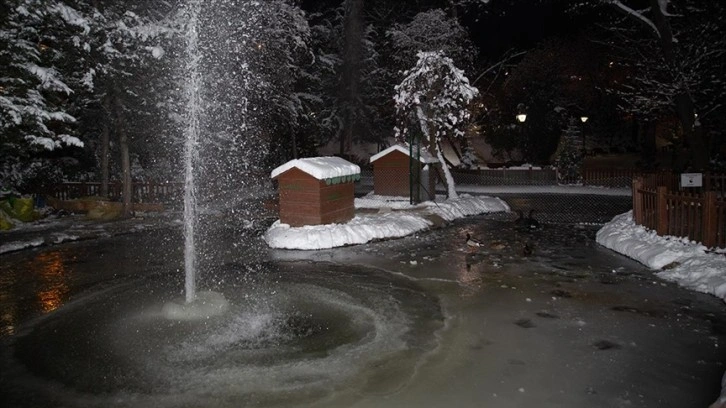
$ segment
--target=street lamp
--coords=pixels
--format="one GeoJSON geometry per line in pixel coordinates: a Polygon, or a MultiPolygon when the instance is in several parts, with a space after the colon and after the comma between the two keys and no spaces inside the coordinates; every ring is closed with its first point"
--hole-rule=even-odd
{"type": "Polygon", "coordinates": [[[527,144],[524,139],[525,139],[524,134],[524,123],[527,118],[526,110],[527,110],[526,106],[522,103],[517,104],[517,113],[515,116],[516,121],[518,122],[518,129],[519,133],[518,138],[519,139],[517,144],[522,151],[528,150],[525,147],[527,144]]]}
{"type": "Polygon", "coordinates": [[[524,123],[526,119],[527,115],[526,114],[526,107],[523,103],[519,103],[517,106],[517,113],[515,117],[518,122],[520,123],[524,123]]]}
{"type": "Polygon", "coordinates": [[[526,113],[523,112],[522,108],[520,108],[519,112],[515,117],[519,125],[517,126],[519,130],[519,141],[518,143],[521,149],[522,145],[523,147],[524,141],[524,131],[523,133],[524,121],[525,123],[527,117],[526,113]]]}
{"type": "Polygon", "coordinates": [[[586,154],[586,144],[585,123],[588,121],[589,117],[584,115],[580,117],[580,119],[583,125],[582,130],[582,156],[584,157],[586,154]]]}

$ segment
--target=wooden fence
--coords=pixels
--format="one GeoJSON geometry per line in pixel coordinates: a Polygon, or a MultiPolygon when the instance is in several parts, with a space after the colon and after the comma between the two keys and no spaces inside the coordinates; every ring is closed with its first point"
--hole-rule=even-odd
{"type": "Polygon", "coordinates": [[[610,187],[627,187],[631,186],[633,177],[642,172],[635,169],[629,168],[622,169],[618,168],[596,168],[584,166],[582,172],[582,181],[583,185],[610,187]]]}
{"type": "MultiPolygon", "coordinates": [[[[671,190],[672,185],[657,185],[653,187],[654,180],[647,181],[647,177],[636,177],[633,181],[633,215],[635,222],[655,231],[659,235],[667,235],[681,237],[686,237],[691,240],[703,243],[707,247],[715,247],[726,248],[726,201],[719,191],[689,192],[671,190]]],[[[671,179],[665,178],[661,180],[672,183],[671,179]]]]}
{"type": "Polygon", "coordinates": [[[632,185],[633,180],[637,177],[642,177],[643,181],[643,186],[650,189],[654,189],[659,186],[663,186],[667,187],[669,191],[685,191],[692,193],[716,192],[719,197],[726,197],[726,174],[717,174],[703,173],[703,187],[682,187],[680,184],[680,173],[674,173],[670,171],[645,172],[641,170],[630,168],[616,169],[618,168],[598,168],[584,167],[582,173],[583,184],[586,185],[610,187],[628,187],[632,185]]]}
{"type": "Polygon", "coordinates": [[[660,171],[662,172],[645,173],[638,175],[642,177],[643,187],[650,189],[654,189],[660,186],[665,186],[670,191],[679,191],[693,193],[715,192],[720,198],[726,196],[726,174],[718,174],[702,173],[702,179],[703,183],[702,187],[682,187],[680,184],[680,174],[667,171],[660,171]]]}
{"type": "MultiPolygon", "coordinates": [[[[169,203],[176,201],[181,200],[183,196],[183,183],[172,183],[136,182],[132,184],[132,201],[139,203],[146,202],[169,203]]],[[[50,192],[51,196],[58,199],[66,200],[100,195],[101,187],[101,183],[95,182],[67,182],[55,185],[50,192]]],[[[112,200],[121,200],[123,193],[123,185],[119,182],[113,182],[109,184],[108,198],[112,200]]]]}

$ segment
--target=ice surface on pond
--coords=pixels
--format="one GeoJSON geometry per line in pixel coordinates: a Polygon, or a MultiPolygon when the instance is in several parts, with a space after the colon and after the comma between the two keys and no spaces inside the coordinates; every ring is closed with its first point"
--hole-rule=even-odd
{"type": "MultiPolygon", "coordinates": [[[[9,381],[20,389],[38,384],[45,389],[44,395],[68,406],[176,406],[180,404],[198,406],[275,406],[286,401],[296,404],[329,396],[343,390],[386,390],[400,386],[414,373],[416,363],[423,353],[435,347],[435,332],[444,325],[439,303],[406,279],[391,277],[379,271],[357,268],[299,264],[263,270],[262,274],[273,274],[273,280],[245,286],[238,270],[231,271],[219,293],[200,291],[196,301],[189,304],[158,304],[158,300],[177,290],[163,279],[147,280],[140,285],[122,285],[104,292],[102,296],[90,296],[41,321],[15,343],[16,355],[0,355],[4,369],[15,373],[9,381]],[[215,310],[227,309],[225,313],[207,317],[209,304],[215,310]],[[375,372],[388,371],[384,381],[373,380],[375,372]],[[267,295],[255,299],[245,294],[255,292],[267,295]]],[[[3,380],[0,391],[9,390],[3,380]]]]}
{"type": "MultiPolygon", "coordinates": [[[[0,393],[7,406],[230,407],[248,406],[407,407],[513,407],[517,406],[682,408],[707,406],[718,397],[718,381],[723,373],[724,317],[722,300],[689,291],[658,279],[649,269],[594,244],[595,227],[545,224],[541,229],[521,231],[506,214],[479,217],[407,238],[323,251],[269,251],[264,257],[298,259],[293,263],[264,269],[234,266],[243,257],[233,246],[235,233],[217,253],[232,251],[230,267],[219,268],[213,288],[229,300],[228,312],[208,319],[183,321],[164,318],[161,313],[165,300],[179,298],[181,277],[171,265],[154,266],[161,253],[179,251],[180,233],[173,241],[137,238],[165,236],[165,231],[116,236],[106,240],[67,243],[61,250],[69,255],[58,283],[69,286],[71,301],[40,319],[14,318],[14,334],[1,348],[0,393]],[[467,230],[484,244],[470,253],[464,241],[467,230]],[[522,256],[523,244],[530,244],[534,253],[522,256]],[[112,264],[123,277],[113,277],[107,266],[112,264]]],[[[0,257],[0,267],[8,279],[2,295],[7,316],[37,305],[34,288],[45,283],[44,265],[34,258],[59,249],[45,248],[0,257]],[[27,258],[34,266],[18,261],[27,258]]],[[[681,240],[669,239],[675,247],[698,248],[681,240]]],[[[620,224],[621,236],[626,237],[633,225],[620,224]]],[[[49,266],[56,265],[58,257],[45,260],[49,266]]]]}

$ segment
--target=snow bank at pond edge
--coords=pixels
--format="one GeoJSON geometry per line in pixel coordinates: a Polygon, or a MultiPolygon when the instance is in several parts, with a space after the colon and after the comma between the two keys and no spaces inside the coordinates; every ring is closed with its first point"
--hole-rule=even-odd
{"type": "Polygon", "coordinates": [[[675,282],[684,287],[697,291],[714,295],[726,301],[726,257],[723,253],[708,252],[706,246],[681,238],[668,236],[662,237],[634,223],[631,212],[615,216],[612,221],[604,226],[598,231],[596,239],[599,244],[636,260],[654,270],[659,270],[657,274],[660,278],[675,282]]]}
{"type": "Polygon", "coordinates": [[[435,215],[447,221],[451,221],[468,216],[491,212],[505,212],[511,210],[505,202],[498,198],[482,196],[478,197],[463,195],[458,198],[439,202],[427,202],[414,206],[403,204],[399,200],[388,203],[383,200],[356,200],[356,208],[396,208],[398,211],[391,211],[357,215],[349,223],[319,225],[294,228],[277,220],[269,229],[263,238],[271,248],[309,250],[324,249],[366,243],[374,240],[403,237],[431,227],[432,223],[426,216],[435,215]]]}

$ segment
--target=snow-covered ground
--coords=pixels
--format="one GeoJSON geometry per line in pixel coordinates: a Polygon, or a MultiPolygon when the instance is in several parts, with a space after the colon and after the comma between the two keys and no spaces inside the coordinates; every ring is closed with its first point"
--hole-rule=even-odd
{"type": "Polygon", "coordinates": [[[632,216],[632,211],[615,217],[612,221],[601,228],[597,234],[597,242],[606,247],[636,260],[656,271],[657,276],[693,290],[711,294],[726,300],[726,251],[722,250],[710,251],[703,245],[690,241],[686,238],[659,236],[653,231],[646,230],[643,226],[635,225],[632,216]]]}
{"type": "Polygon", "coordinates": [[[443,196],[438,196],[435,202],[427,202],[414,206],[410,205],[407,197],[387,197],[371,195],[355,199],[355,208],[360,209],[376,209],[380,211],[375,214],[360,214],[346,224],[334,224],[293,228],[278,221],[273,224],[265,235],[265,240],[271,248],[309,250],[326,249],[348,245],[361,244],[376,240],[402,237],[432,227],[431,214],[448,221],[484,213],[510,211],[509,207],[502,199],[481,194],[492,195],[518,193],[547,194],[566,194],[622,196],[629,196],[632,191],[628,188],[611,188],[569,185],[555,186],[533,186],[529,185],[517,186],[489,186],[457,185],[457,192],[468,193],[456,198],[446,200],[443,196]]]}
{"type": "Polygon", "coordinates": [[[39,246],[43,245],[45,243],[45,239],[41,237],[38,237],[23,241],[15,241],[3,244],[0,244],[0,254],[6,253],[39,246]]]}
{"type": "Polygon", "coordinates": [[[136,217],[126,220],[119,220],[107,222],[100,222],[88,219],[83,215],[73,215],[61,217],[52,216],[33,222],[24,222],[15,221],[14,228],[8,231],[0,231],[0,254],[8,253],[43,246],[59,244],[66,242],[95,239],[99,238],[157,228],[161,226],[170,225],[181,222],[173,214],[153,213],[143,213],[139,212],[136,217]]]}
{"type": "Polygon", "coordinates": [[[511,194],[516,193],[539,194],[563,194],[568,195],[572,194],[585,195],[629,196],[633,195],[632,194],[631,188],[615,188],[594,186],[572,185],[543,185],[539,186],[531,185],[525,185],[519,186],[515,185],[499,186],[457,185],[457,191],[460,192],[474,194],[511,194]]]}
{"type": "Polygon", "coordinates": [[[354,200],[357,209],[378,209],[377,213],[356,215],[352,220],[344,224],[333,224],[299,227],[294,228],[277,220],[265,234],[265,240],[271,248],[311,250],[324,249],[356,244],[361,244],[376,240],[402,237],[429,228],[435,224],[431,217],[439,217],[447,222],[468,216],[492,212],[507,212],[511,208],[502,200],[496,197],[463,195],[457,198],[440,201],[426,202],[414,206],[409,204],[407,199],[392,197],[386,200],[381,197],[371,197],[354,200]]]}

